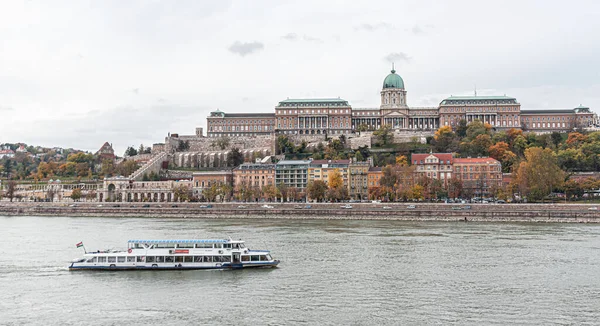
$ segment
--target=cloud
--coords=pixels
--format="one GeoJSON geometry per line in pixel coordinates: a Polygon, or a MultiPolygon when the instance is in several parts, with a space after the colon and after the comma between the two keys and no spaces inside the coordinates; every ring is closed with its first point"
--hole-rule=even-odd
{"type": "Polygon", "coordinates": [[[409,62],[413,59],[405,53],[403,52],[394,52],[390,53],[384,57],[384,60],[388,62],[397,62],[395,63],[402,62],[409,62]]]}
{"type": "Polygon", "coordinates": [[[355,30],[363,30],[369,32],[374,32],[378,30],[387,30],[394,29],[393,25],[383,22],[378,22],[380,23],[373,24],[365,23],[354,27],[355,30]]]}
{"type": "Polygon", "coordinates": [[[298,35],[295,33],[289,33],[281,37],[284,39],[290,41],[294,41],[298,40],[298,35]]]}
{"type": "Polygon", "coordinates": [[[0,106],[0,111],[13,111],[15,110],[11,107],[6,107],[0,106]]]}
{"type": "Polygon", "coordinates": [[[139,94],[140,89],[139,88],[136,88],[132,89],[132,92],[137,95],[138,94],[139,94]]]}
{"type": "Polygon", "coordinates": [[[289,33],[283,36],[282,37],[282,38],[288,41],[294,42],[300,40],[308,42],[322,43],[323,42],[320,38],[314,37],[307,35],[303,35],[301,38],[298,34],[294,33],[289,33]]]}
{"type": "Polygon", "coordinates": [[[235,54],[239,54],[242,57],[252,53],[263,49],[264,48],[264,44],[260,42],[253,42],[243,43],[239,41],[234,42],[229,48],[229,51],[235,54]]]}
{"type": "Polygon", "coordinates": [[[417,24],[412,27],[413,28],[406,30],[411,32],[415,35],[420,35],[427,34],[430,30],[434,28],[434,25],[429,24],[423,25],[419,25],[417,24]]]}

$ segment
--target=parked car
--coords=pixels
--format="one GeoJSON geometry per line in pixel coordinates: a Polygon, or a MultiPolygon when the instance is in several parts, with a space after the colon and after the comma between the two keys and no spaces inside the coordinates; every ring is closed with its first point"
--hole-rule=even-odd
{"type": "Polygon", "coordinates": [[[313,207],[310,205],[306,205],[305,204],[304,209],[310,209],[313,207]]]}
{"type": "Polygon", "coordinates": [[[381,208],[388,210],[392,209],[392,207],[388,206],[384,206],[381,208]]]}
{"type": "Polygon", "coordinates": [[[71,205],[68,206],[70,207],[76,207],[79,205],[75,204],[71,204],[71,205]]]}
{"type": "Polygon", "coordinates": [[[504,204],[507,202],[503,200],[497,200],[496,203],[499,204],[504,204]]]}
{"type": "Polygon", "coordinates": [[[408,204],[407,209],[414,209],[417,207],[414,205],[409,205],[408,204]]]}
{"type": "Polygon", "coordinates": [[[171,207],[176,208],[179,206],[177,205],[171,205],[171,207]]]}
{"type": "Polygon", "coordinates": [[[598,207],[589,207],[588,210],[590,210],[597,211],[598,209],[598,207]]]}
{"type": "Polygon", "coordinates": [[[201,205],[200,208],[210,208],[214,207],[210,204],[206,205],[201,205]]]}
{"type": "Polygon", "coordinates": [[[261,206],[262,208],[271,209],[275,207],[270,205],[269,205],[266,204],[261,206]]]}
{"type": "Polygon", "coordinates": [[[97,207],[104,207],[102,206],[104,205],[101,204],[97,205],[97,207]]]}
{"type": "Polygon", "coordinates": [[[113,207],[120,207],[120,205],[116,204],[118,205],[113,205],[113,207]]]}
{"type": "Polygon", "coordinates": [[[452,210],[460,210],[463,209],[459,206],[454,206],[453,205],[452,210]]]}
{"type": "Polygon", "coordinates": [[[302,206],[300,205],[296,205],[295,204],[294,209],[302,209],[302,206]]]}
{"type": "Polygon", "coordinates": [[[467,206],[463,206],[463,209],[467,210],[471,209],[471,206],[469,205],[465,205],[467,206]]]}
{"type": "Polygon", "coordinates": [[[351,205],[348,204],[340,206],[342,209],[351,209],[354,207],[351,205]]]}
{"type": "Polygon", "coordinates": [[[149,208],[151,206],[149,204],[145,204],[141,207],[145,208],[149,208]]]}
{"type": "Polygon", "coordinates": [[[248,207],[244,205],[240,205],[236,207],[239,209],[245,209],[248,207]]]}

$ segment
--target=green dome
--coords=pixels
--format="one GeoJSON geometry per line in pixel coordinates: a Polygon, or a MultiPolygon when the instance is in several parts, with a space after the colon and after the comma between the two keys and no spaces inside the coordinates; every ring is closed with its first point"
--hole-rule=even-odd
{"type": "Polygon", "coordinates": [[[396,70],[392,69],[390,74],[385,78],[383,84],[383,88],[400,88],[404,89],[404,84],[403,80],[400,76],[396,74],[396,70]]]}

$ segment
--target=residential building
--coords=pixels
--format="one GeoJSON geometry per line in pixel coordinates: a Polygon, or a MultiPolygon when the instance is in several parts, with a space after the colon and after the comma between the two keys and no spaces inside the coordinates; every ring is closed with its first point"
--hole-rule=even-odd
{"type": "Polygon", "coordinates": [[[312,160],[309,166],[308,173],[308,180],[311,181],[319,180],[323,181],[328,185],[329,176],[334,170],[338,170],[340,173],[344,182],[344,186],[348,187],[348,171],[350,160],[312,160]]]}
{"type": "Polygon", "coordinates": [[[371,166],[371,161],[358,162],[354,161],[349,164],[348,171],[348,192],[351,199],[360,200],[368,198],[368,182],[369,169],[371,166]]]}
{"type": "Polygon", "coordinates": [[[381,186],[380,185],[380,180],[383,174],[382,169],[381,167],[370,167],[368,170],[367,178],[368,182],[368,188],[372,188],[381,186]]]}
{"type": "Polygon", "coordinates": [[[456,178],[460,179],[462,181],[463,193],[470,197],[471,196],[483,196],[492,195],[494,191],[502,186],[503,177],[501,163],[496,159],[488,157],[481,158],[453,158],[453,167],[456,178]]]}
{"type": "Polygon", "coordinates": [[[262,190],[266,186],[271,185],[275,185],[275,164],[249,163],[245,163],[233,169],[234,188],[237,189],[244,184],[254,188],[262,190]]]}
{"type": "Polygon", "coordinates": [[[192,177],[192,185],[193,191],[195,196],[201,197],[204,189],[209,188],[213,185],[226,185],[233,186],[233,174],[232,170],[219,170],[217,171],[203,171],[193,172],[192,177]]]}
{"type": "Polygon", "coordinates": [[[96,153],[99,157],[100,158],[100,162],[104,161],[106,159],[113,161],[115,160],[115,156],[114,151],[112,145],[107,142],[105,142],[102,146],[96,153]]]}
{"type": "Polygon", "coordinates": [[[275,181],[276,185],[284,185],[291,188],[297,188],[300,192],[304,192],[307,186],[308,182],[308,171],[311,161],[309,160],[281,160],[276,164],[275,171],[275,181]]]}
{"type": "Polygon", "coordinates": [[[411,154],[411,165],[415,166],[415,172],[418,177],[427,177],[431,179],[437,179],[442,180],[445,185],[451,179],[453,170],[452,171],[453,160],[452,153],[431,153],[427,154],[411,154]]]}

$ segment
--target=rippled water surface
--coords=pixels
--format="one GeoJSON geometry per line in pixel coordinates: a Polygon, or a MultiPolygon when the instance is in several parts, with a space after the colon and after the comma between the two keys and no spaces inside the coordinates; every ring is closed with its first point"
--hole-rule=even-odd
{"type": "Polygon", "coordinates": [[[600,226],[583,224],[534,224],[450,223],[383,221],[194,220],[190,219],[0,217],[0,324],[15,325],[178,325],[185,324],[208,325],[220,324],[259,325],[305,324],[316,325],[398,325],[445,324],[474,325],[596,325],[600,323],[600,226]],[[76,242],[83,241],[88,250],[125,247],[127,239],[144,238],[225,238],[244,238],[250,248],[271,250],[274,257],[283,260],[278,269],[265,270],[219,271],[174,271],[68,272],[69,261],[80,256],[83,250],[75,248],[76,242]]]}

